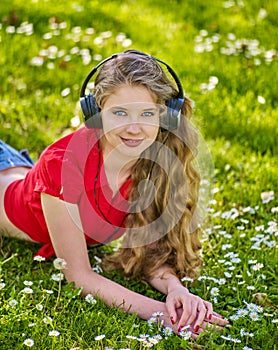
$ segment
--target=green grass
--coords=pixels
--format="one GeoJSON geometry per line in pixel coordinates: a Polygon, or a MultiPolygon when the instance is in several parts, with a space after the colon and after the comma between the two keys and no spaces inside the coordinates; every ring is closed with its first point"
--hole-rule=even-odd
{"type": "MultiPolygon", "coordinates": [[[[271,321],[277,319],[277,244],[278,170],[277,56],[277,2],[268,0],[238,1],[153,1],[82,1],[42,1],[3,0],[0,5],[1,28],[0,33],[0,137],[17,148],[28,148],[36,160],[44,147],[72,129],[71,119],[81,113],[77,108],[80,87],[86,74],[98,62],[93,58],[100,54],[102,58],[125,49],[118,36],[121,32],[131,43],[130,47],[145,51],[164,60],[172,66],[178,74],[188,95],[195,101],[195,117],[193,121],[205,140],[213,161],[213,181],[203,237],[203,251],[205,263],[200,280],[188,286],[191,291],[210,301],[212,287],[219,288],[218,300],[213,300],[215,310],[231,319],[231,325],[221,332],[207,332],[196,341],[186,341],[176,336],[162,337],[153,349],[195,349],[198,345],[206,349],[242,349],[246,346],[252,349],[277,349],[277,324],[271,321]],[[264,293],[267,298],[256,322],[247,315],[233,320],[238,309],[246,309],[248,303],[258,302],[255,293],[264,293]],[[261,201],[261,192],[275,191],[274,198],[267,203],[261,201]],[[32,59],[41,55],[45,59],[40,66],[31,65],[32,59]],[[209,90],[207,85],[211,76],[218,77],[218,83],[209,90]],[[32,35],[27,35],[25,22],[33,25],[32,35]],[[50,22],[66,23],[58,28],[50,27],[50,22]],[[89,55],[92,61],[86,65],[83,60],[89,55]],[[89,54],[81,55],[82,49],[88,49],[89,54]],[[87,28],[94,28],[94,33],[88,33],[87,28]],[[257,260],[258,270],[252,268],[257,260]],[[52,46],[53,56],[48,56],[52,46]],[[61,95],[69,88],[67,96],[61,95]],[[243,330],[254,335],[244,335],[243,330]],[[14,27],[15,33],[9,33],[14,27]]],[[[90,304],[80,296],[80,292],[64,282],[53,281],[52,274],[56,273],[51,261],[38,263],[31,258],[38,246],[4,238],[1,245],[0,268],[0,348],[6,350],[28,348],[23,342],[28,338],[34,339],[34,349],[89,349],[120,348],[141,349],[146,348],[146,343],[125,337],[129,335],[139,338],[143,334],[154,336],[161,333],[161,329],[151,329],[146,322],[113,308],[106,308],[99,299],[96,304],[90,304]],[[33,294],[24,294],[24,281],[32,281],[33,294]],[[51,330],[60,331],[59,336],[49,336],[51,330]],[[49,325],[44,322],[47,316],[53,318],[49,325]],[[94,340],[100,334],[106,335],[102,340],[94,340]]],[[[142,282],[128,280],[116,271],[106,275],[121,284],[148,296],[164,300],[164,296],[142,282]]],[[[89,249],[93,266],[99,265],[94,256],[101,257],[110,247],[89,249]]]]}

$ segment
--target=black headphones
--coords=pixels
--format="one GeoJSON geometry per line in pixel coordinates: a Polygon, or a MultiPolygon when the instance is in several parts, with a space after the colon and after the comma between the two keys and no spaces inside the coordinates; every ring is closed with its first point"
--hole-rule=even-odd
{"type": "Polygon", "coordinates": [[[181,109],[184,102],[184,98],[183,91],[181,83],[173,69],[169,65],[163,61],[159,59],[137,51],[135,50],[128,50],[121,53],[114,54],[102,61],[90,71],[90,72],[83,83],[80,93],[80,103],[85,123],[88,128],[102,128],[102,123],[100,110],[96,102],[96,100],[93,94],[85,95],[85,91],[88,83],[93,76],[102,65],[111,60],[116,58],[121,55],[130,54],[135,54],[143,56],[159,62],[165,66],[175,81],[178,88],[178,95],[164,102],[168,110],[160,116],[160,127],[165,130],[174,130],[178,128],[180,123],[181,109]]]}

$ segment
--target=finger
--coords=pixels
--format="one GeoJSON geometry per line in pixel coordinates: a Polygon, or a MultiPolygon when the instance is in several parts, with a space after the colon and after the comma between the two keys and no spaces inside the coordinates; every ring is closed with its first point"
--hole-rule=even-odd
{"type": "Polygon", "coordinates": [[[219,326],[224,326],[230,323],[229,321],[223,318],[213,315],[212,316],[211,320],[208,321],[212,324],[215,324],[219,326]]]}
{"type": "Polygon", "coordinates": [[[213,307],[211,303],[207,301],[204,301],[205,306],[207,310],[206,313],[206,318],[209,320],[211,320],[213,313],[213,307]]]}
{"type": "Polygon", "coordinates": [[[194,340],[196,340],[198,336],[198,334],[194,333],[192,333],[191,336],[194,340]]]}
{"type": "Polygon", "coordinates": [[[213,315],[214,315],[223,319],[224,317],[224,316],[214,311],[213,310],[213,315]]]}
{"type": "Polygon", "coordinates": [[[169,315],[172,325],[174,325],[177,321],[177,315],[175,306],[173,302],[171,302],[167,301],[166,303],[166,307],[168,311],[169,315]]]}
{"type": "Polygon", "coordinates": [[[194,324],[194,331],[197,332],[199,331],[200,326],[203,322],[207,313],[207,308],[205,306],[204,302],[200,302],[197,309],[198,310],[198,314],[196,320],[194,324]]]}
{"type": "Polygon", "coordinates": [[[190,305],[186,304],[183,305],[183,311],[178,324],[178,328],[180,329],[185,326],[188,325],[194,321],[197,315],[197,303],[193,302],[195,303],[191,303],[190,305]]]}
{"type": "Polygon", "coordinates": [[[197,310],[194,312],[191,307],[188,307],[188,305],[184,305],[182,313],[180,316],[179,321],[177,327],[178,327],[178,331],[179,333],[181,329],[190,324],[187,321],[193,311],[194,315],[195,313],[195,318],[197,310]]]}

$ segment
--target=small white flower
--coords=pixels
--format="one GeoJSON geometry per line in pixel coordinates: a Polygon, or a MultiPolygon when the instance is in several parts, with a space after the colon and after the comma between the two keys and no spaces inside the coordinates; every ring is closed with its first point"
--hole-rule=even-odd
{"type": "Polygon", "coordinates": [[[263,307],[259,305],[258,304],[256,310],[258,313],[262,313],[263,311],[263,307]]]}
{"type": "Polygon", "coordinates": [[[264,267],[265,266],[261,263],[258,263],[254,264],[251,268],[252,270],[257,271],[264,267]]]}
{"type": "Polygon", "coordinates": [[[219,289],[217,287],[213,287],[212,289],[211,287],[210,294],[213,296],[218,296],[219,292],[219,289]]]}
{"type": "Polygon", "coordinates": [[[122,43],[122,47],[126,48],[127,47],[131,46],[132,44],[132,43],[131,39],[124,39],[122,43]]]}
{"type": "Polygon", "coordinates": [[[19,303],[14,299],[13,299],[9,301],[8,304],[10,307],[14,307],[19,303]]]}
{"type": "Polygon", "coordinates": [[[27,294],[32,294],[33,293],[33,289],[29,287],[27,287],[22,290],[22,291],[27,294]]]}
{"type": "Polygon", "coordinates": [[[42,311],[43,309],[43,305],[41,304],[36,304],[36,308],[38,311],[42,311]]]}
{"type": "Polygon", "coordinates": [[[243,336],[248,336],[252,337],[255,335],[253,333],[245,332],[244,328],[241,328],[240,331],[240,335],[243,336]]]}
{"type": "Polygon", "coordinates": [[[152,318],[148,319],[148,323],[149,327],[154,327],[152,326],[157,324],[157,319],[154,317],[150,317],[152,318]]]}
{"type": "Polygon", "coordinates": [[[266,101],[264,97],[259,95],[257,98],[259,103],[261,104],[265,104],[266,101]]]}
{"type": "Polygon", "coordinates": [[[5,283],[1,282],[0,285],[0,290],[4,288],[6,285],[5,283]]]}
{"type": "Polygon", "coordinates": [[[154,345],[158,344],[159,340],[153,337],[150,337],[148,340],[150,344],[154,345]]]}
{"type": "Polygon", "coordinates": [[[247,308],[250,312],[254,312],[252,311],[256,312],[257,310],[257,305],[254,303],[251,303],[247,304],[247,308]]]}
{"type": "Polygon", "coordinates": [[[60,335],[60,332],[56,330],[53,330],[49,332],[48,335],[50,336],[54,336],[55,337],[60,335]]]}
{"type": "Polygon", "coordinates": [[[158,318],[164,315],[164,313],[162,312],[154,312],[152,315],[153,317],[157,317],[158,318]]]}
{"type": "Polygon", "coordinates": [[[165,336],[166,337],[170,336],[174,333],[173,332],[172,328],[168,327],[165,327],[163,330],[163,332],[165,336]]]}
{"type": "Polygon", "coordinates": [[[239,319],[239,316],[237,315],[233,315],[228,318],[232,321],[235,321],[239,319]]]}
{"type": "Polygon", "coordinates": [[[24,340],[24,345],[29,346],[27,347],[32,347],[34,345],[34,341],[30,338],[28,338],[24,340]]]}
{"type": "Polygon", "coordinates": [[[248,264],[256,264],[257,262],[257,260],[248,260],[248,264]]]}
{"type": "Polygon", "coordinates": [[[184,277],[180,280],[183,282],[185,282],[186,281],[191,283],[192,281],[193,283],[193,279],[189,277],[184,277]]]}
{"type": "Polygon", "coordinates": [[[43,318],[43,322],[46,324],[51,324],[53,320],[50,316],[47,316],[43,318]]]}
{"type": "Polygon", "coordinates": [[[70,122],[71,126],[72,127],[74,128],[79,126],[81,122],[80,119],[80,118],[77,114],[75,117],[71,118],[70,122]]]}
{"type": "Polygon", "coordinates": [[[104,336],[106,335],[102,334],[97,336],[94,338],[96,341],[102,340],[102,339],[106,337],[104,336]]]}
{"type": "Polygon", "coordinates": [[[221,335],[220,337],[223,339],[231,341],[235,343],[241,343],[241,340],[234,338],[230,337],[232,336],[227,336],[221,335]]]}
{"type": "Polygon", "coordinates": [[[220,278],[218,281],[219,286],[220,285],[224,285],[226,283],[226,279],[224,278],[220,278]]]}
{"type": "Polygon", "coordinates": [[[236,316],[237,315],[239,317],[243,317],[247,315],[248,313],[249,312],[245,309],[241,309],[237,310],[236,316]]]}
{"type": "Polygon", "coordinates": [[[62,281],[64,279],[64,275],[63,273],[60,273],[56,274],[52,274],[51,279],[55,281],[62,281]]]}
{"type": "Polygon", "coordinates": [[[24,285],[29,286],[29,287],[33,285],[33,283],[34,282],[30,281],[25,280],[23,283],[24,285]]]}
{"type": "Polygon", "coordinates": [[[278,319],[274,319],[270,322],[274,323],[278,323],[278,319]]]}
{"type": "Polygon", "coordinates": [[[270,201],[274,199],[274,191],[269,191],[267,192],[262,192],[261,195],[261,199],[264,204],[269,202],[270,201]]]}
{"type": "Polygon", "coordinates": [[[36,256],[35,256],[33,260],[35,261],[42,262],[46,260],[45,257],[43,257],[39,255],[38,255],[36,256]]]}
{"type": "Polygon", "coordinates": [[[30,62],[30,65],[35,66],[42,66],[44,62],[44,61],[43,57],[41,57],[35,56],[37,57],[33,57],[30,62]]]}
{"type": "Polygon", "coordinates": [[[52,290],[43,289],[43,292],[47,294],[52,294],[55,292],[52,290]]]}
{"type": "Polygon", "coordinates": [[[97,303],[97,301],[92,294],[87,294],[85,298],[85,299],[88,303],[95,304],[97,303]]]}
{"type": "Polygon", "coordinates": [[[182,331],[178,334],[185,340],[191,339],[190,338],[192,334],[192,332],[190,331],[182,331]]]}
{"type": "Polygon", "coordinates": [[[67,263],[64,259],[60,258],[56,258],[53,262],[54,267],[59,270],[66,269],[67,267],[67,263]]]}
{"type": "Polygon", "coordinates": [[[138,338],[136,336],[130,335],[126,335],[126,338],[129,339],[135,340],[138,338]]]}
{"type": "Polygon", "coordinates": [[[252,320],[254,321],[258,321],[259,319],[259,317],[257,313],[255,312],[251,312],[249,315],[252,320]]]}
{"type": "Polygon", "coordinates": [[[64,97],[68,96],[69,95],[71,91],[70,88],[66,88],[61,91],[61,96],[64,97]]]}

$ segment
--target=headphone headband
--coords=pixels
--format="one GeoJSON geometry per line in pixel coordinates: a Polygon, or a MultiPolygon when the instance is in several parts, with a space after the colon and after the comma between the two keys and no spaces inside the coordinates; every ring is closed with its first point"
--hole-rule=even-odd
{"type": "Polygon", "coordinates": [[[101,128],[102,126],[100,111],[96,103],[95,98],[93,94],[85,95],[87,85],[90,80],[101,66],[102,66],[107,62],[116,58],[122,55],[126,55],[131,54],[142,56],[158,62],[164,65],[174,80],[177,86],[178,90],[178,94],[174,97],[167,101],[165,103],[167,107],[167,115],[161,118],[161,127],[164,129],[171,130],[175,129],[179,126],[180,120],[181,109],[184,102],[184,95],[182,85],[177,75],[173,69],[166,63],[160,59],[135,50],[127,50],[127,51],[114,54],[107,58],[102,61],[91,70],[85,79],[82,85],[80,92],[80,101],[81,107],[87,127],[92,128],[101,128]]]}
{"type": "Polygon", "coordinates": [[[114,54],[107,58],[103,60],[89,72],[82,85],[80,92],[80,98],[85,96],[86,86],[87,88],[88,83],[93,76],[101,66],[102,66],[107,62],[116,58],[122,55],[131,54],[129,53],[134,54],[149,58],[160,63],[164,65],[175,81],[176,84],[178,88],[178,93],[177,98],[183,98],[184,95],[182,85],[177,75],[173,69],[165,62],[160,59],[157,58],[134,50],[130,50],[126,52],[122,52],[114,54]]]}

